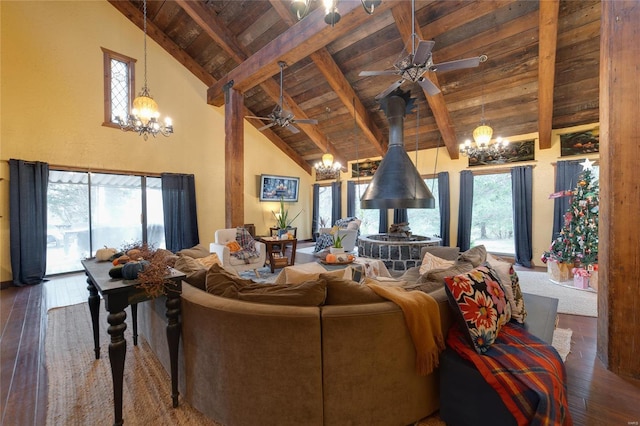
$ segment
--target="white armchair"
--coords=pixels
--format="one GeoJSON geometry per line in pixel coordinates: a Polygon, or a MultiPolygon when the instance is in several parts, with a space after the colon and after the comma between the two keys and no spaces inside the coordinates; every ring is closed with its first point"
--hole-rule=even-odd
{"type": "MultiPolygon", "coordinates": [[[[342,245],[345,251],[346,252],[350,252],[354,250],[357,240],[358,229],[338,229],[338,236],[342,238],[342,245]]],[[[319,234],[330,234],[332,228],[319,228],[319,234]]]]}
{"type": "Polygon", "coordinates": [[[223,266],[227,268],[231,268],[239,272],[250,270],[254,270],[256,277],[260,277],[257,269],[264,266],[266,258],[266,247],[264,243],[256,241],[255,246],[260,257],[250,259],[250,263],[245,263],[244,259],[239,259],[231,255],[229,248],[226,244],[232,241],[236,241],[236,228],[220,229],[215,231],[214,242],[210,244],[210,253],[216,253],[221,261],[223,266]]]}

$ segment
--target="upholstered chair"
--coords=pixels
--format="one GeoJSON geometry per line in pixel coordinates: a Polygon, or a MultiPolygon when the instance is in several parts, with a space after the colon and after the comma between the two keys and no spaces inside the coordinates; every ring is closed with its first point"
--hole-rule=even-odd
{"type": "Polygon", "coordinates": [[[222,266],[233,269],[238,273],[249,270],[253,270],[258,278],[259,276],[258,269],[264,266],[266,258],[266,248],[264,243],[255,240],[255,247],[259,255],[258,257],[249,259],[249,263],[245,263],[245,260],[237,258],[231,255],[230,249],[227,245],[229,242],[236,241],[236,228],[230,228],[228,229],[219,229],[215,231],[214,242],[210,244],[210,252],[217,254],[222,263],[222,266]]]}

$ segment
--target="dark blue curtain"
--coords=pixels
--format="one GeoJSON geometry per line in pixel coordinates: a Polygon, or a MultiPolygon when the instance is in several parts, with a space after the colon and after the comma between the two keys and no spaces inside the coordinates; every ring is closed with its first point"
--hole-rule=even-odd
{"type": "Polygon", "coordinates": [[[313,196],[312,215],[312,219],[313,241],[317,240],[316,239],[316,233],[319,229],[319,194],[320,184],[313,184],[313,196]]]}
{"type": "Polygon", "coordinates": [[[28,162],[21,160],[10,159],[9,163],[10,169],[10,249],[13,284],[17,286],[31,285],[41,283],[46,273],[47,227],[47,192],[49,173],[49,167],[47,163],[37,162],[28,162]]]}
{"type": "Polygon", "coordinates": [[[515,262],[525,267],[531,267],[532,253],[532,166],[520,166],[511,169],[512,190],[513,204],[513,215],[515,246],[515,262]]]}
{"type": "Polygon", "coordinates": [[[386,209],[380,209],[379,212],[380,212],[379,227],[379,233],[387,233],[388,231],[389,226],[388,221],[388,210],[386,209]]]}
{"type": "MultiPolygon", "coordinates": [[[[577,179],[583,168],[580,165],[581,160],[571,160],[569,161],[559,161],[557,164],[556,171],[555,192],[575,189],[577,183],[577,179]]],[[[570,196],[565,196],[554,199],[554,206],[552,240],[555,239],[563,227],[564,223],[564,215],[570,207],[570,196]]]]}
{"type": "Polygon", "coordinates": [[[440,216],[440,234],[443,246],[450,246],[450,197],[449,178],[449,174],[447,171],[438,173],[438,197],[440,216]]]}
{"type": "Polygon", "coordinates": [[[472,217],[473,193],[473,174],[468,169],[460,172],[460,193],[459,206],[457,238],[457,245],[461,251],[467,251],[470,247],[470,240],[472,217]]]}
{"type": "Polygon", "coordinates": [[[166,248],[174,253],[182,249],[193,247],[199,243],[196,204],[195,181],[194,175],[163,173],[161,175],[166,248]]]}
{"type": "Polygon", "coordinates": [[[401,223],[408,222],[408,217],[407,210],[406,208],[402,208],[400,209],[394,209],[393,222],[395,224],[401,223]]]}
{"type": "Polygon", "coordinates": [[[356,198],[355,181],[347,181],[347,217],[355,217],[356,207],[356,198]]]}
{"type": "Polygon", "coordinates": [[[332,182],[331,187],[332,185],[332,212],[331,225],[334,225],[337,220],[342,218],[341,197],[341,182],[332,182]]]}

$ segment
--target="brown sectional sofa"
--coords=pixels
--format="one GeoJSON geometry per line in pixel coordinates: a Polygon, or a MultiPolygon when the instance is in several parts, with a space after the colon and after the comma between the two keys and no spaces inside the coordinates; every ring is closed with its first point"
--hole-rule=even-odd
{"type": "MultiPolygon", "coordinates": [[[[269,305],[219,297],[203,291],[183,282],[182,307],[182,335],[179,359],[179,387],[182,398],[205,415],[227,426],[244,425],[408,425],[435,412],[439,406],[439,380],[437,370],[427,376],[416,375],[414,346],[400,308],[392,302],[309,307],[269,305]]],[[[159,298],[139,306],[140,330],[168,372],[169,361],[165,333],[166,323],[164,301],[159,298]]],[[[444,291],[438,290],[432,294],[439,303],[443,333],[449,329],[451,318],[444,291]]]]}

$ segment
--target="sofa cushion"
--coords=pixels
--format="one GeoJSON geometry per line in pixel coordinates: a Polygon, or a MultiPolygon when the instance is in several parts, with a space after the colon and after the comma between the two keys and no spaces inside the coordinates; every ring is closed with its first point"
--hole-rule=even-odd
{"type": "Polygon", "coordinates": [[[197,288],[201,290],[206,291],[206,285],[207,269],[203,268],[189,273],[185,275],[184,281],[197,288]]]}
{"type": "Polygon", "coordinates": [[[201,244],[199,244],[189,249],[182,249],[175,254],[179,255],[183,255],[195,258],[205,257],[211,254],[208,248],[201,244]]]}
{"type": "Polygon", "coordinates": [[[496,272],[505,292],[508,301],[511,306],[511,318],[520,323],[524,323],[527,313],[525,308],[524,301],[519,284],[519,280],[514,268],[510,262],[506,262],[488,253],[487,256],[487,261],[496,272]]]}
{"type": "Polygon", "coordinates": [[[450,277],[445,277],[445,289],[451,305],[472,347],[480,354],[486,352],[496,339],[500,329],[510,319],[510,306],[506,300],[505,294],[495,271],[486,263],[466,273],[450,277]]]}
{"type": "Polygon", "coordinates": [[[188,274],[200,270],[205,270],[205,272],[207,268],[202,264],[198,262],[192,257],[184,255],[179,255],[174,264],[174,268],[186,274],[188,274]]]}
{"type": "Polygon", "coordinates": [[[337,277],[331,274],[322,273],[320,278],[325,280],[327,285],[327,293],[325,305],[341,305],[362,304],[383,302],[386,300],[379,296],[367,286],[348,279],[337,277]]]}
{"type": "Polygon", "coordinates": [[[213,253],[208,256],[194,259],[195,261],[196,262],[202,265],[207,269],[210,268],[211,265],[215,263],[219,265],[222,265],[221,261],[216,253],[213,253]]]}
{"type": "Polygon", "coordinates": [[[421,252],[421,256],[424,257],[425,253],[430,253],[433,255],[446,260],[457,260],[459,253],[459,247],[437,246],[427,246],[422,248],[421,252]]]}
{"type": "Polygon", "coordinates": [[[346,268],[342,269],[337,269],[332,271],[328,271],[319,264],[314,264],[318,266],[308,269],[296,268],[285,268],[285,280],[286,284],[297,284],[306,281],[319,279],[320,274],[329,275],[338,278],[350,278],[344,274],[348,273],[346,268]]]}
{"type": "Polygon", "coordinates": [[[420,273],[423,274],[431,270],[436,269],[445,269],[450,267],[454,265],[455,260],[448,260],[438,257],[427,251],[424,255],[422,261],[421,265],[419,268],[420,273]]]}
{"type": "Polygon", "coordinates": [[[253,281],[249,279],[243,279],[217,264],[213,264],[208,270],[206,276],[206,291],[210,293],[218,296],[236,298],[235,296],[239,288],[252,284],[253,284],[253,281]]]}
{"type": "Polygon", "coordinates": [[[241,287],[237,292],[236,298],[240,300],[259,303],[278,305],[305,306],[320,306],[325,302],[327,290],[326,281],[323,279],[305,281],[301,283],[292,285],[287,284],[282,285],[255,283],[241,287]]]}
{"type": "Polygon", "coordinates": [[[478,267],[486,261],[486,253],[487,255],[486,249],[484,245],[480,245],[472,248],[460,254],[458,258],[458,262],[471,262],[474,267],[478,267]]]}
{"type": "Polygon", "coordinates": [[[430,282],[435,281],[439,283],[444,286],[444,278],[453,276],[465,273],[470,271],[473,269],[473,265],[468,262],[456,262],[454,265],[446,268],[435,269],[431,270],[426,273],[421,275],[416,281],[418,283],[430,282]]]}

